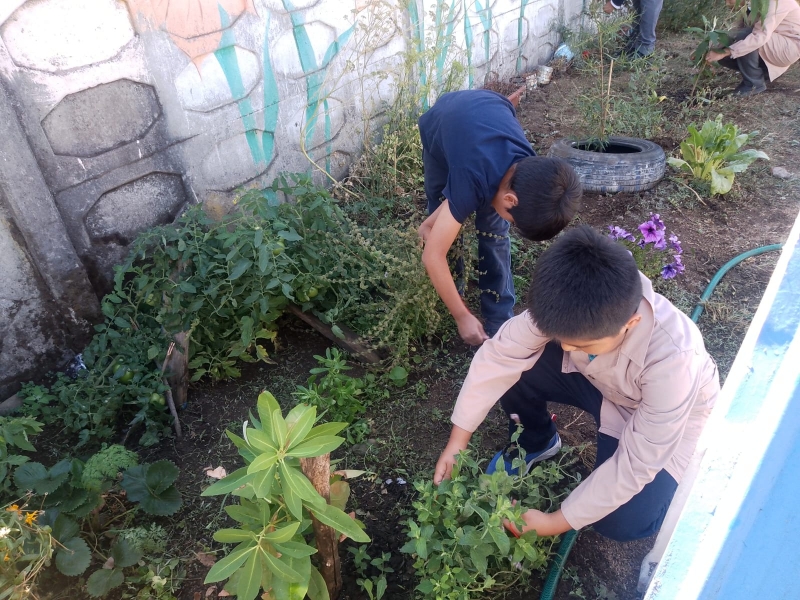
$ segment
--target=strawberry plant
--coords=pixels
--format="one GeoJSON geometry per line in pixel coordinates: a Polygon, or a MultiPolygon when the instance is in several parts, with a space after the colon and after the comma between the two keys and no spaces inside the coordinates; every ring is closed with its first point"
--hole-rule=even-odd
{"type": "Polygon", "coordinates": [[[467,451],[461,453],[449,479],[436,486],[430,479],[414,483],[419,496],[413,504],[417,517],[408,521],[408,541],[400,550],[415,557],[414,567],[420,580],[417,590],[423,597],[440,600],[468,600],[488,591],[498,592],[529,583],[531,573],[545,570],[550,555],[558,541],[558,537],[540,537],[532,530],[516,539],[503,528],[503,521],[508,520],[521,529],[523,525],[521,514],[531,507],[547,512],[554,510],[579,479],[565,470],[576,460],[573,452],[561,452],[557,460],[538,463],[525,477],[513,477],[500,470],[487,476],[467,451]]]}
{"type": "Polygon", "coordinates": [[[228,579],[224,590],[242,600],[253,600],[264,590],[260,597],[275,600],[309,598],[313,600],[328,599],[325,581],[310,558],[318,552],[310,537],[311,517],[358,542],[369,542],[358,523],[341,510],[349,492],[345,481],[338,481],[331,487],[331,499],[340,505],[328,504],[301,471],[300,459],[322,456],[339,447],[345,440],[335,435],[346,427],[346,423],[329,423],[315,426],[316,407],[299,404],[283,417],[278,403],[270,393],[264,392],[258,397],[257,414],[244,423],[242,437],[226,431],[246,465],[205,489],[203,496],[231,494],[240,498],[239,504],[226,506],[226,513],[238,523],[238,527],[218,530],[214,535],[215,541],[238,545],[209,570],[205,583],[213,583],[228,579]]]}

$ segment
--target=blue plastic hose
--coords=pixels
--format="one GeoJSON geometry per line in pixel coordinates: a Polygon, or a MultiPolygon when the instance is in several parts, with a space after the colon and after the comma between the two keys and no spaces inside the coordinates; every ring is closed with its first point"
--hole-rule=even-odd
{"type": "MultiPolygon", "coordinates": [[[[552,561],[539,600],[553,600],[562,572],[569,554],[578,536],[578,532],[574,530],[566,532],[557,552],[552,561]]],[[[705,304],[711,296],[716,286],[730,269],[748,258],[772,251],[780,250],[783,244],[773,244],[752,249],[737,256],[723,265],[711,280],[699,300],[690,318],[696,324],[703,311],[705,304]]]]}

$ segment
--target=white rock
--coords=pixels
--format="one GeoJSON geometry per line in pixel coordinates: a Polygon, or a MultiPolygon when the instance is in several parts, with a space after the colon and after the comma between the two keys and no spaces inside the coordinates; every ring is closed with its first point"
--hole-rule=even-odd
{"type": "Polygon", "coordinates": [[[771,172],[773,176],[782,179],[790,179],[794,177],[794,174],[790,172],[786,169],[782,167],[773,167],[771,172]]]}

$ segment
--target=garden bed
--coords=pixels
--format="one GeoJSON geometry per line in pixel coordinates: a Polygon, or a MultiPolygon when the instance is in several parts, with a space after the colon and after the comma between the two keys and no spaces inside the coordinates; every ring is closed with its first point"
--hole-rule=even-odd
{"type": "MultiPolygon", "coordinates": [[[[688,313],[720,266],[744,250],[784,241],[800,205],[800,179],[784,180],[771,176],[773,165],[795,170],[800,141],[800,72],[794,67],[758,97],[735,100],[722,97],[717,89],[706,89],[704,103],[684,102],[694,83],[686,58],[694,45],[686,35],[660,39],[659,48],[666,53],[663,110],[657,141],[670,156],[685,137],[687,125],[720,114],[744,131],[761,131],[750,145],[765,151],[772,160],[755,162],[747,172],[737,175],[733,190],[723,198],[699,197],[668,169],[668,178],[648,192],[610,195],[586,194],[579,220],[601,229],[613,224],[631,229],[657,212],[683,244],[686,272],[663,292],[688,313]]],[[[336,451],[337,468],[363,470],[367,473],[352,482],[352,506],[373,540],[367,551],[373,559],[388,553],[384,566],[389,586],[384,598],[411,599],[416,582],[410,557],[398,551],[406,543],[405,521],[412,516],[413,480],[429,477],[450,430],[449,415],[473,353],[452,333],[410,350],[417,358],[407,383],[391,389],[390,397],[372,406],[366,416],[370,428],[366,441],[336,451]]],[[[213,385],[200,381],[190,387],[188,405],[181,413],[184,439],[170,439],[142,453],[142,461],[171,460],[181,469],[177,485],[184,499],[180,511],[169,519],[157,518],[170,532],[169,555],[183,559],[188,573],[177,596],[182,600],[216,599],[221,588],[203,584],[211,554],[223,549],[211,537],[218,528],[230,526],[223,507],[227,497],[200,497],[201,492],[210,482],[205,470],[222,466],[230,473],[242,464],[224,430],[239,431],[261,390],[270,390],[286,407],[297,385],[303,385],[331,342],[289,315],[279,322],[276,351],[269,356],[275,364],[246,364],[239,379],[213,385]]],[[[570,556],[556,598],[637,599],[636,586],[640,561],[652,544],[652,539],[622,545],[583,531],[570,556]]],[[[746,260],[722,281],[699,323],[709,349],[725,377],[776,262],[777,252],[746,260]]],[[[530,91],[519,106],[518,116],[537,152],[543,155],[556,138],[581,136],[581,117],[573,102],[588,82],[575,71],[557,72],[549,85],[530,91]]],[[[594,441],[595,427],[588,416],[570,408],[554,407],[563,440],[573,446],[594,441]]],[[[485,460],[505,444],[506,424],[500,409],[495,409],[473,439],[478,456],[485,460]]],[[[344,571],[343,600],[367,598],[360,585],[347,542],[342,548],[344,571]]],[[[521,244],[516,255],[518,274],[523,277],[538,249],[536,245],[521,244]]],[[[44,434],[37,439],[42,463],[60,450],[55,439],[44,444],[44,434]]],[[[51,584],[48,599],[79,597],[79,592],[64,588],[60,579],[58,591],[51,584]]],[[[733,89],[737,78],[723,72],[712,85],[733,89]]],[[[579,455],[585,473],[592,466],[593,450],[589,445],[579,455]]],[[[380,568],[374,565],[369,574],[380,575],[380,568]]],[[[361,376],[358,366],[349,374],[361,376]]]]}

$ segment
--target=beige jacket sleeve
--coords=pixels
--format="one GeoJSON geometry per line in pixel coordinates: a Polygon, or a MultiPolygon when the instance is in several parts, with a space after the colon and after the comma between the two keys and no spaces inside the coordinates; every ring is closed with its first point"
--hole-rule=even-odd
{"type": "Polygon", "coordinates": [[[744,39],[730,45],[731,57],[735,59],[757,50],[766,44],[776,29],[785,18],[789,12],[785,5],[775,0],[769,0],[770,8],[765,16],[763,24],[759,20],[754,24],[752,32],[744,39]]]}
{"type": "Polygon", "coordinates": [[[561,507],[563,515],[575,530],[600,520],[631,499],[663,469],[678,447],[698,393],[701,379],[698,373],[703,363],[695,350],[686,350],[650,365],[641,375],[642,402],[622,431],[617,451],[608,460],[598,467],[566,498],[561,507]]]}
{"type": "Polygon", "coordinates": [[[451,419],[454,425],[473,433],[483,421],[492,407],[520,378],[522,373],[532,367],[538,359],[550,338],[545,337],[536,327],[526,311],[503,324],[494,337],[484,342],[473,359],[467,376],[459,394],[451,419]]]}

